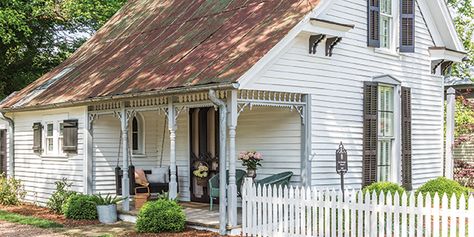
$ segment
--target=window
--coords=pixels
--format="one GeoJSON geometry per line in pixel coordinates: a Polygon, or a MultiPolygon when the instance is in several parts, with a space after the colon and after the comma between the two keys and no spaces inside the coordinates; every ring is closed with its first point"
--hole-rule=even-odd
{"type": "Polygon", "coordinates": [[[59,149],[62,149],[64,141],[64,123],[61,122],[59,125],[59,132],[58,145],[59,149]]]}
{"type": "Polygon", "coordinates": [[[46,148],[47,146],[46,153],[49,154],[50,154],[54,152],[54,124],[52,123],[48,123],[46,127],[47,127],[46,138],[46,148]]]}
{"type": "Polygon", "coordinates": [[[378,91],[378,128],[377,158],[377,173],[378,181],[391,181],[392,152],[392,148],[394,143],[395,138],[394,131],[395,130],[394,125],[394,87],[392,86],[380,85],[378,91]]]}
{"type": "Polygon", "coordinates": [[[390,42],[392,38],[393,26],[392,2],[392,0],[381,0],[380,3],[380,47],[383,48],[387,48],[387,49],[391,48],[391,44],[390,42]]]}
{"type": "Polygon", "coordinates": [[[46,129],[45,138],[44,136],[46,146],[45,150],[44,155],[49,156],[62,156],[66,154],[63,152],[64,136],[64,125],[63,121],[56,121],[52,122],[47,122],[46,125],[46,129]]]}
{"type": "Polygon", "coordinates": [[[131,121],[130,138],[131,142],[132,154],[135,155],[144,155],[144,134],[143,123],[143,119],[138,113],[131,121]]]}

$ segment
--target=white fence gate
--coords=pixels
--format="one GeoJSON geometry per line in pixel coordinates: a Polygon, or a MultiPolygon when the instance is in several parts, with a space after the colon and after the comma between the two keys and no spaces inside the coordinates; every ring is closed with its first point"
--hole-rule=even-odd
{"type": "Polygon", "coordinates": [[[437,193],[432,199],[430,195],[415,197],[414,193],[400,195],[396,194],[392,196],[391,193],[377,195],[376,193],[369,194],[358,191],[346,191],[344,201],[341,192],[318,190],[314,188],[277,187],[273,186],[257,187],[253,184],[245,183],[242,192],[242,227],[244,236],[285,236],[352,237],[373,237],[377,236],[404,237],[455,237],[474,237],[474,196],[467,199],[463,196],[457,201],[454,194],[450,201],[446,195],[439,197],[437,193]]]}

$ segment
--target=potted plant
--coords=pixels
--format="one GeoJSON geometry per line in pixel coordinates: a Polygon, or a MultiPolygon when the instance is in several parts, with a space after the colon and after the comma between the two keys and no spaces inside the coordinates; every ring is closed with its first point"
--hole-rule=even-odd
{"type": "Polygon", "coordinates": [[[198,184],[202,186],[203,186],[206,184],[209,173],[208,174],[209,168],[205,165],[203,165],[202,163],[198,165],[197,169],[193,171],[193,174],[196,178],[198,184]]]}
{"type": "Polygon", "coordinates": [[[257,168],[263,166],[259,163],[263,160],[263,157],[261,153],[254,151],[250,152],[244,151],[246,152],[241,152],[239,155],[239,160],[243,161],[242,162],[242,165],[247,168],[247,176],[253,178],[255,178],[257,174],[256,173],[257,168]]]}
{"type": "Polygon", "coordinates": [[[109,224],[117,222],[117,203],[125,199],[123,198],[118,198],[117,196],[113,197],[108,194],[108,195],[104,197],[99,194],[97,195],[93,195],[92,201],[96,206],[99,219],[100,222],[105,224],[109,224]]]}

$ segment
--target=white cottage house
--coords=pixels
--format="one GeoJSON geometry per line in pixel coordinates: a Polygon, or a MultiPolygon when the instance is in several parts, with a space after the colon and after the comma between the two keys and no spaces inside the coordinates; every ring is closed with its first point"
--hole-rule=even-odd
{"type": "MultiPolygon", "coordinates": [[[[207,164],[211,176],[229,170],[229,183],[221,178],[221,190],[227,190],[228,215],[225,205],[220,205],[221,221],[236,226],[238,199],[235,172],[242,168],[237,158],[239,152],[255,150],[264,153],[263,165],[257,172],[257,179],[288,171],[293,172],[291,184],[338,188],[340,181],[335,169],[335,152],[341,141],[348,151],[349,169],[346,175],[346,187],[359,188],[377,181],[395,182],[414,189],[428,180],[442,175],[443,157],[443,76],[453,63],[460,62],[466,55],[458,37],[447,7],[443,0],[366,0],[176,1],[133,0],[128,2],[110,21],[65,62],[22,90],[6,99],[0,106],[3,117],[10,122],[14,151],[9,158],[9,174],[23,180],[28,192],[27,200],[44,203],[54,190],[54,182],[64,177],[72,181],[74,189],[85,193],[116,193],[116,184],[123,184],[122,194],[128,196],[128,178],[116,179],[114,171],[118,166],[126,175],[131,162],[136,168],[170,167],[169,192],[183,201],[207,202],[209,198],[207,185],[199,184],[193,174],[197,164],[207,164]]],[[[226,195],[220,195],[220,203],[226,203],[226,195]]]]}

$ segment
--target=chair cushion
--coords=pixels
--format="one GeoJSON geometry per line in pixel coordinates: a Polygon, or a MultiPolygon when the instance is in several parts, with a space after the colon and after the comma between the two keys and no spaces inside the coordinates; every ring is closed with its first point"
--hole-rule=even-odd
{"type": "Polygon", "coordinates": [[[143,186],[148,186],[149,184],[147,178],[143,169],[135,169],[135,182],[140,185],[143,186]]]}
{"type": "Polygon", "coordinates": [[[153,174],[147,174],[146,176],[148,180],[149,183],[166,183],[167,179],[166,174],[162,174],[158,173],[159,174],[155,174],[151,173],[153,174]]]}
{"type": "MultiPolygon", "coordinates": [[[[162,182],[157,182],[160,183],[169,183],[169,167],[154,167],[156,168],[152,168],[152,175],[156,175],[164,177],[164,181],[162,182]]],[[[151,182],[154,183],[156,182],[151,182]]]]}

